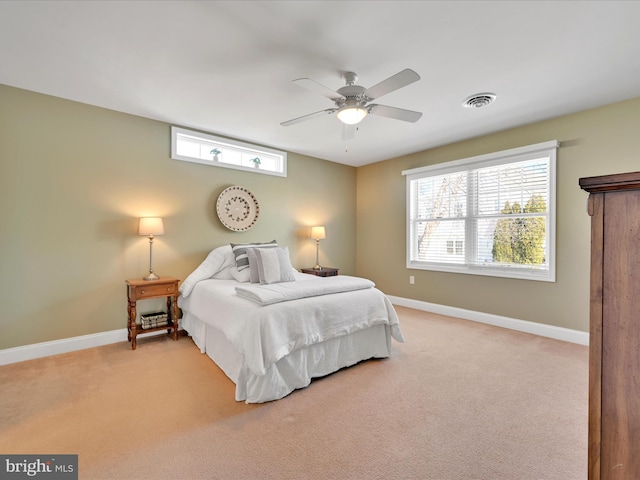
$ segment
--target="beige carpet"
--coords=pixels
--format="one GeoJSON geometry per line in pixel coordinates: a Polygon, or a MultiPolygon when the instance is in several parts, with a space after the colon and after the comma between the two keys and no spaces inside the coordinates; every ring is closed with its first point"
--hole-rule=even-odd
{"type": "Polygon", "coordinates": [[[234,384],[185,336],[176,343],[163,337],[139,337],[138,350],[131,351],[128,342],[0,367],[0,453],[79,454],[79,479],[384,479],[581,480],[587,477],[587,421],[588,351],[585,347],[400,307],[398,308],[406,344],[394,343],[393,358],[368,361],[313,382],[310,386],[276,402],[252,406],[234,401],[234,384]]]}

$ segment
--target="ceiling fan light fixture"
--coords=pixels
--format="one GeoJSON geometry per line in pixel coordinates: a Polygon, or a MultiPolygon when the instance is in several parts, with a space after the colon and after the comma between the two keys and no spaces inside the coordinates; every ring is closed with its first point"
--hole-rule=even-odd
{"type": "Polygon", "coordinates": [[[337,112],[337,116],[339,120],[348,125],[353,125],[358,123],[362,121],[366,116],[368,112],[365,108],[358,106],[347,106],[342,108],[337,112]]]}

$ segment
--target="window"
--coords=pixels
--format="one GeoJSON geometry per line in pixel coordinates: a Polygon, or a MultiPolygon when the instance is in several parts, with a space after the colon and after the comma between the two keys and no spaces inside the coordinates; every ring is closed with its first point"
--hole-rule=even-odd
{"type": "Polygon", "coordinates": [[[407,183],[407,268],[550,281],[555,281],[555,177],[557,140],[525,147],[404,171],[407,183]]]}
{"type": "Polygon", "coordinates": [[[464,251],[463,250],[463,241],[457,240],[455,241],[451,240],[447,240],[447,254],[450,255],[463,255],[464,251]]]}
{"type": "Polygon", "coordinates": [[[287,153],[265,147],[261,147],[233,140],[172,126],[171,131],[171,155],[172,159],[228,168],[250,171],[258,173],[287,177],[287,153]]]}

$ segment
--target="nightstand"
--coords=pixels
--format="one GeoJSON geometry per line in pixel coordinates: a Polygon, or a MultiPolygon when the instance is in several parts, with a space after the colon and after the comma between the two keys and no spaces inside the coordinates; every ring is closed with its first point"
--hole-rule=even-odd
{"type": "Polygon", "coordinates": [[[324,277],[337,276],[339,269],[335,268],[327,267],[322,267],[321,269],[317,270],[313,268],[302,268],[301,271],[302,273],[315,275],[317,276],[324,277]]]}
{"type": "Polygon", "coordinates": [[[126,280],[127,287],[128,307],[128,340],[132,342],[132,349],[135,350],[137,345],[136,338],[139,334],[149,333],[166,329],[168,334],[173,330],[173,340],[178,341],[178,286],[179,280],[172,277],[161,277],[157,280],[148,281],[140,279],[130,279],[126,280]],[[144,329],[140,326],[136,325],[136,302],[139,300],[158,298],[166,297],[168,319],[169,323],[165,325],[144,329]]]}

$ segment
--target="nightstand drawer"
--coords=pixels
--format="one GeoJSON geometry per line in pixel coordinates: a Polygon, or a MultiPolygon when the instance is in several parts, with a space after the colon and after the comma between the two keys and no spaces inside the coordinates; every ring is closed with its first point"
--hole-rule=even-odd
{"type": "Polygon", "coordinates": [[[157,297],[171,295],[177,295],[178,289],[177,282],[172,284],[150,285],[134,285],[130,286],[130,299],[139,299],[157,297]]]}

